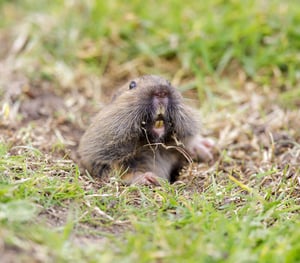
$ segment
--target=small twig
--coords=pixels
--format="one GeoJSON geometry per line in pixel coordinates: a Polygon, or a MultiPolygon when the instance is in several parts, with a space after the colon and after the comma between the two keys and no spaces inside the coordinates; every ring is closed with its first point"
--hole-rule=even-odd
{"type": "MultiPolygon", "coordinates": [[[[100,209],[99,207],[95,206],[93,209],[97,214],[110,220],[111,221],[115,221],[113,217],[110,216],[100,209]]],[[[91,205],[89,201],[85,201],[85,203],[90,209],[91,207],[91,205]]]]}
{"type": "Polygon", "coordinates": [[[150,147],[155,145],[156,146],[161,146],[167,150],[172,149],[174,149],[181,153],[186,159],[189,163],[193,163],[193,161],[191,157],[190,157],[188,153],[184,148],[177,146],[168,146],[163,143],[151,143],[144,145],[144,147],[149,146],[150,146],[150,147]]]}
{"type": "Polygon", "coordinates": [[[151,144],[147,134],[147,130],[144,128],[141,129],[144,131],[146,139],[148,143],[147,145],[149,145],[153,153],[153,158],[154,156],[153,162],[153,166],[155,166],[156,155],[155,151],[156,150],[152,148],[152,144],[151,144]]]}

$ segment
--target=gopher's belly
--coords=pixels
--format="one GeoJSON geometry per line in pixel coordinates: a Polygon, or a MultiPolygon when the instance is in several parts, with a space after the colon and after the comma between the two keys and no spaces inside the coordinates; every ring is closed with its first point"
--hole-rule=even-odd
{"type": "Polygon", "coordinates": [[[149,172],[153,172],[157,176],[172,182],[178,174],[179,170],[184,165],[184,160],[179,152],[173,149],[168,149],[168,150],[161,146],[152,146],[152,148],[148,147],[143,147],[137,152],[135,156],[128,164],[128,168],[133,172],[142,172],[144,173],[149,172]]]}

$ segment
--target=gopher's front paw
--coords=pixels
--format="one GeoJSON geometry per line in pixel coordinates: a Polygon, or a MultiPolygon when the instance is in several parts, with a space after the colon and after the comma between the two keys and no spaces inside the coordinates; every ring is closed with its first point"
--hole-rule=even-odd
{"type": "Polygon", "coordinates": [[[123,176],[122,178],[123,182],[129,185],[134,184],[141,185],[145,185],[152,186],[150,185],[156,186],[160,186],[159,177],[155,174],[152,172],[147,172],[143,173],[139,172],[134,172],[136,173],[129,173],[123,176]]]}
{"type": "Polygon", "coordinates": [[[208,161],[213,159],[213,157],[212,150],[215,145],[215,143],[212,139],[208,138],[204,138],[200,136],[196,136],[191,139],[190,139],[186,145],[186,148],[189,153],[193,159],[203,161],[208,161]]]}

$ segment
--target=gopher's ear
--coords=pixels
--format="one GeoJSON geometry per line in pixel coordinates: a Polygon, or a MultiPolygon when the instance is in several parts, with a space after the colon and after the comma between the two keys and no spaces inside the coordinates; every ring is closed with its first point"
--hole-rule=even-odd
{"type": "Polygon", "coordinates": [[[110,101],[110,103],[114,102],[117,98],[118,96],[119,98],[120,92],[121,94],[123,90],[120,88],[119,88],[115,90],[112,95],[110,101]]]}
{"type": "Polygon", "coordinates": [[[110,102],[116,101],[115,100],[117,97],[117,93],[114,93],[111,98],[111,101],[110,102]]]}
{"type": "Polygon", "coordinates": [[[126,84],[118,88],[114,89],[114,90],[111,97],[110,102],[111,103],[115,101],[122,93],[126,92],[129,88],[129,86],[131,82],[127,82],[126,84]]]}

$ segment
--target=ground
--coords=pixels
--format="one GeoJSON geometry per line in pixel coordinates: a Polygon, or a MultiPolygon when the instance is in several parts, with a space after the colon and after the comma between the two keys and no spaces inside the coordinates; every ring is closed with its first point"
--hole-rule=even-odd
{"type": "Polygon", "coordinates": [[[0,248],[1,262],[133,262],[300,262],[300,217],[300,115],[298,27],[297,4],[292,3],[249,1],[244,6],[233,1],[225,3],[198,4],[191,0],[190,7],[182,6],[182,1],[166,2],[169,9],[156,9],[155,3],[149,2],[145,7],[132,0],[128,6],[120,1],[109,4],[89,0],[85,5],[79,1],[40,1],[39,5],[30,0],[22,2],[16,1],[0,1],[3,20],[0,25],[0,248]],[[96,112],[105,106],[114,90],[122,83],[141,74],[159,74],[169,79],[199,112],[202,120],[202,135],[215,139],[214,160],[208,163],[194,163],[184,168],[178,180],[173,184],[167,183],[159,187],[123,186],[116,173],[109,178],[92,178],[79,166],[76,151],[80,137],[96,112]],[[197,17],[200,11],[204,17],[197,17]]]}

